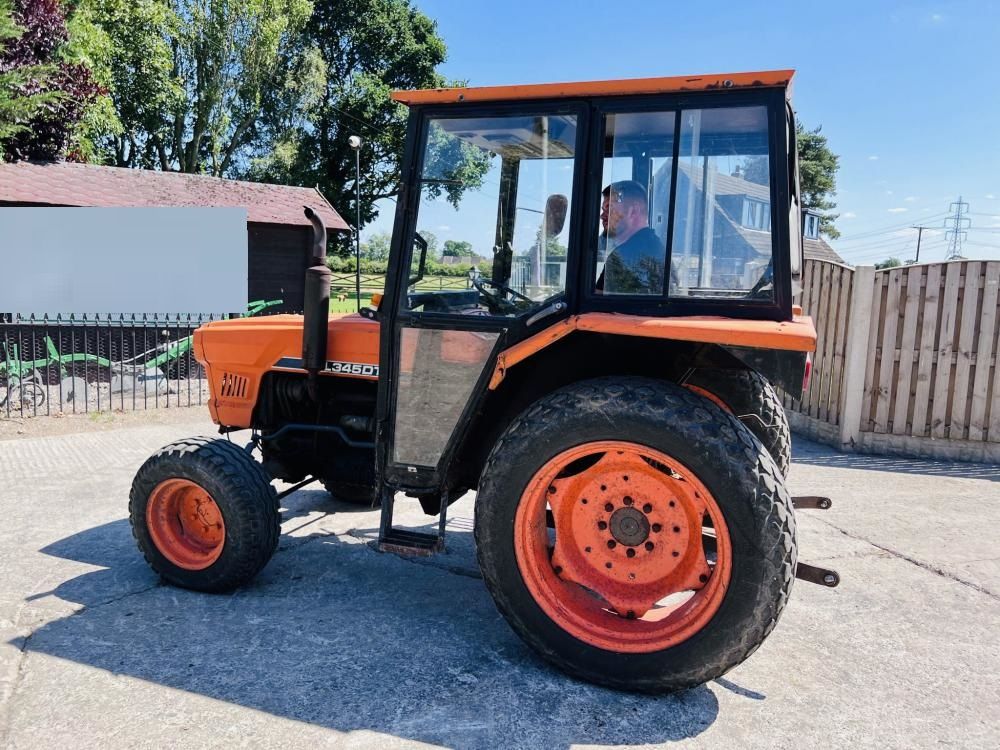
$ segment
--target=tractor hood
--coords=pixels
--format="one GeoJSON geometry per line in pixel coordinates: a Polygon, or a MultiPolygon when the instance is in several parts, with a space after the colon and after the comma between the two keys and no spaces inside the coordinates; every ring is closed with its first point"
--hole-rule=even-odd
{"type": "MultiPolygon", "coordinates": [[[[262,376],[271,370],[305,372],[302,361],[303,315],[275,315],[212,322],[198,328],[194,335],[193,350],[197,361],[205,367],[210,387],[209,409],[213,418],[219,424],[236,427],[249,427],[262,376]]],[[[379,324],[356,314],[330,315],[328,322],[326,366],[320,375],[378,380],[379,324]]]]}

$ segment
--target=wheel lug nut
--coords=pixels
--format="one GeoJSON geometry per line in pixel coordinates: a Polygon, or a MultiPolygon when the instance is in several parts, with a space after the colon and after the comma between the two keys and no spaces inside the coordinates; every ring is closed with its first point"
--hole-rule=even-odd
{"type": "Polygon", "coordinates": [[[669,507],[674,508],[676,505],[675,501],[671,500],[670,502],[669,500],[669,507]]]}
{"type": "Polygon", "coordinates": [[[608,524],[604,521],[599,521],[597,525],[600,530],[606,530],[608,526],[608,524]]]}
{"type": "Polygon", "coordinates": [[[604,486],[603,483],[600,487],[601,491],[606,491],[607,488],[605,484],[604,486]]]}
{"type": "Polygon", "coordinates": [[[610,503],[606,503],[604,507],[605,511],[609,512],[613,512],[614,506],[610,503]]]}
{"type": "Polygon", "coordinates": [[[635,557],[636,553],[635,549],[631,548],[628,548],[626,552],[627,556],[630,558],[635,557]]]}
{"type": "Polygon", "coordinates": [[[633,503],[633,498],[629,496],[625,496],[623,499],[623,503],[627,506],[631,506],[633,503]]]}
{"type": "Polygon", "coordinates": [[[614,549],[617,545],[616,541],[612,539],[607,541],[607,547],[610,549],[614,549]]]}
{"type": "Polygon", "coordinates": [[[581,501],[584,505],[588,504],[588,500],[585,498],[584,497],[581,501]]]}
{"type": "Polygon", "coordinates": [[[648,503],[647,503],[643,505],[643,511],[648,514],[653,510],[652,505],[648,503]]]}
{"type": "Polygon", "coordinates": [[[662,530],[662,525],[657,523],[653,523],[651,527],[652,531],[658,533],[662,530]]]}
{"type": "Polygon", "coordinates": [[[651,541],[647,541],[644,546],[647,551],[651,551],[654,549],[654,545],[651,541]]]}

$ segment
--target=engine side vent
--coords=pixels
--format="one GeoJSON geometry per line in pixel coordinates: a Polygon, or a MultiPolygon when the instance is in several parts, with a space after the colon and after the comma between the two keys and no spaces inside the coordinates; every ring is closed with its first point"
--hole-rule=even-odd
{"type": "Polygon", "coordinates": [[[219,396],[225,398],[236,398],[241,399],[246,397],[248,386],[248,378],[230,373],[222,373],[219,386],[219,396]]]}

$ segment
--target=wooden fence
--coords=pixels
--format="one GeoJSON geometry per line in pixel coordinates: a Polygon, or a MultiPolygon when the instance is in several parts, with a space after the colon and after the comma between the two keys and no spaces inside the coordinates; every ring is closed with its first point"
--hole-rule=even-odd
{"type": "Polygon", "coordinates": [[[881,270],[863,266],[854,268],[812,259],[804,265],[802,308],[816,323],[818,339],[810,385],[800,401],[784,398],[793,428],[848,451],[900,454],[970,460],[1000,460],[1000,370],[997,366],[1000,261],[958,261],[881,270]]]}
{"type": "MultiPolygon", "coordinates": [[[[465,290],[470,288],[470,281],[468,275],[456,276],[445,276],[431,275],[423,278],[415,287],[420,290],[465,290]]],[[[369,274],[362,271],[360,283],[362,293],[383,292],[385,284],[385,274],[369,274]]],[[[343,291],[350,292],[355,289],[356,277],[354,273],[340,273],[334,272],[331,277],[331,288],[336,291],[343,291]]]]}

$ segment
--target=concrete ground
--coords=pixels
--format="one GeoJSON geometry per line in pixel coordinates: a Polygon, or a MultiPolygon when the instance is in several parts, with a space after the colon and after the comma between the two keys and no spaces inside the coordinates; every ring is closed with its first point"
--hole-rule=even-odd
{"type": "MultiPolygon", "coordinates": [[[[322,490],[304,489],[286,499],[280,550],[255,582],[230,596],[201,595],[161,585],[134,547],[125,513],[133,473],[152,451],[175,438],[213,431],[199,414],[196,422],[123,427],[109,431],[0,440],[0,748],[276,747],[545,747],[671,745],[720,748],[767,747],[999,747],[1000,732],[1000,467],[842,455],[799,439],[789,485],[794,494],[828,494],[835,500],[832,511],[800,512],[800,558],[839,569],[844,582],[834,591],[798,581],[780,625],[757,653],[723,678],[681,695],[655,697],[623,694],[571,680],[535,658],[499,617],[477,573],[473,552],[471,496],[452,507],[447,553],[421,562],[377,553],[367,543],[376,536],[378,513],[337,505],[322,490]]],[[[428,521],[415,507],[402,514],[416,524],[428,521]]]]}

